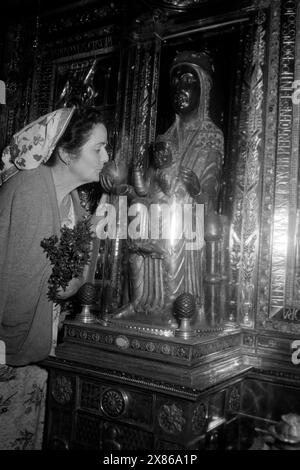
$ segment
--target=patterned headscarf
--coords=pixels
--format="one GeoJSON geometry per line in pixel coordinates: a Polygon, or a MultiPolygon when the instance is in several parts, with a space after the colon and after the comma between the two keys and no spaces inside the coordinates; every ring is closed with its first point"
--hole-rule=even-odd
{"type": "Polygon", "coordinates": [[[76,107],[71,108],[65,108],[59,109],[41,117],[28,125],[20,131],[14,135],[9,145],[4,150],[2,156],[2,162],[0,162],[0,186],[20,170],[28,170],[36,168],[42,163],[47,162],[51,156],[56,145],[61,137],[64,133],[76,107]]]}

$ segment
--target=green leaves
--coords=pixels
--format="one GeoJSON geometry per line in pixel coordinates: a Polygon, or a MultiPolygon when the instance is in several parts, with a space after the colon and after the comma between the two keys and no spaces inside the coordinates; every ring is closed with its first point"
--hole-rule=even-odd
{"type": "Polygon", "coordinates": [[[57,303],[62,302],[57,297],[58,291],[61,287],[64,291],[72,278],[77,278],[82,275],[84,267],[90,259],[90,245],[92,238],[91,226],[89,218],[77,223],[74,228],[62,227],[60,239],[55,235],[45,238],[41,242],[41,246],[45,252],[51,263],[52,267],[52,273],[48,282],[49,283],[48,298],[57,303]]]}

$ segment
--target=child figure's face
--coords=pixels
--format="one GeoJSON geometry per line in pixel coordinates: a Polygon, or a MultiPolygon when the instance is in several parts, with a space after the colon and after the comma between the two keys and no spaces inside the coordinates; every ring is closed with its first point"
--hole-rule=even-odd
{"type": "Polygon", "coordinates": [[[162,169],[171,166],[172,162],[172,152],[171,147],[169,142],[165,141],[159,141],[154,144],[154,164],[158,169],[162,169]]]}

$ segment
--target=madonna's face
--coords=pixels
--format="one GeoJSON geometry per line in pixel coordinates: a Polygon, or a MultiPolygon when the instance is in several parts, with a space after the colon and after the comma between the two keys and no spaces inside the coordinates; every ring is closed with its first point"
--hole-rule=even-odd
{"type": "Polygon", "coordinates": [[[187,64],[182,64],[184,65],[179,65],[174,68],[171,73],[171,97],[174,109],[176,113],[180,115],[184,115],[188,114],[198,108],[200,97],[200,85],[199,78],[196,72],[193,67],[187,64]]]}
{"type": "Polygon", "coordinates": [[[106,149],[107,141],[107,130],[103,124],[98,124],[93,127],[87,140],[81,148],[75,158],[71,160],[70,169],[82,183],[83,184],[99,181],[99,175],[104,165],[109,159],[106,149]]]}

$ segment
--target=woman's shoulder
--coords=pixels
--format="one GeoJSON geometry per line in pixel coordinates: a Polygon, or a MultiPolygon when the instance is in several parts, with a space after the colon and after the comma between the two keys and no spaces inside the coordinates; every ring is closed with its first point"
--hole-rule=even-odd
{"type": "Polygon", "coordinates": [[[29,170],[20,170],[19,172],[0,187],[1,196],[7,194],[30,194],[34,191],[45,188],[45,177],[50,170],[47,166],[47,169],[41,166],[37,168],[29,170]]]}
{"type": "Polygon", "coordinates": [[[0,189],[0,219],[7,217],[8,224],[13,218],[21,223],[26,224],[26,232],[32,229],[37,230],[37,220],[40,226],[44,224],[52,223],[54,216],[58,226],[59,222],[58,210],[55,195],[55,189],[52,188],[44,177],[44,171],[39,169],[21,171],[16,175],[5,183],[0,189]]]}

